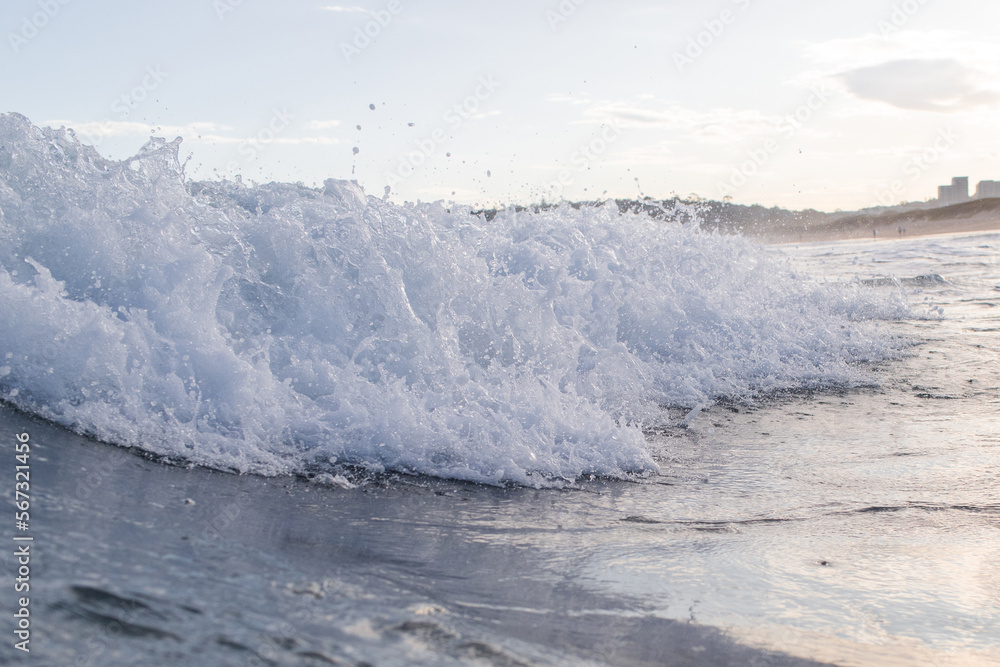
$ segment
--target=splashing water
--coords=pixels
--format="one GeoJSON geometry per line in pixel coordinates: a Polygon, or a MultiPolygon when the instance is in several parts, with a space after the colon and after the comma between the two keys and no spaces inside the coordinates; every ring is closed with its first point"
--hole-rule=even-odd
{"type": "Polygon", "coordinates": [[[695,226],[659,221],[606,206],[501,212],[491,221],[442,203],[397,206],[367,195],[354,183],[330,180],[320,190],[296,185],[187,182],[177,158],[180,141],[151,140],[133,159],[108,162],[65,130],[40,129],[14,113],[0,119],[0,399],[96,438],[212,467],[271,475],[349,464],[495,483],[556,484],[587,474],[619,476],[656,469],[644,446],[643,428],[668,421],[660,406],[700,406],[721,396],[739,400],[777,389],[856,385],[872,381],[858,363],[894,357],[901,345],[869,321],[909,314],[900,295],[861,285],[816,283],[795,272],[780,255],[740,238],[706,234],[695,226]]]}

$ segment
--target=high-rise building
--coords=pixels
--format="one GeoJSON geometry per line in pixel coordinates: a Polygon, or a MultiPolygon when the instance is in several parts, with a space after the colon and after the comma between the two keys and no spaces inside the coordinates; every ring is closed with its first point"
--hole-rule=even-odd
{"type": "Polygon", "coordinates": [[[969,181],[968,177],[954,177],[950,186],[939,186],[938,191],[938,201],[943,205],[947,205],[959,203],[969,200],[969,181]]]}
{"type": "Polygon", "coordinates": [[[976,190],[975,198],[987,198],[1000,197],[1000,182],[989,180],[979,181],[976,190]]]}
{"type": "Polygon", "coordinates": [[[964,201],[969,199],[969,177],[954,177],[951,184],[952,192],[952,196],[959,202],[964,201]]]}

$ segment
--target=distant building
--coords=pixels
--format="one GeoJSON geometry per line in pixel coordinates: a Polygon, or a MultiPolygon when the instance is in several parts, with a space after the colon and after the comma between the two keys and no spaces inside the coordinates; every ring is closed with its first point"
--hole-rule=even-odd
{"type": "Polygon", "coordinates": [[[1000,197],[1000,182],[991,180],[989,181],[980,181],[977,185],[975,197],[978,198],[989,198],[1000,197]]]}
{"type": "Polygon", "coordinates": [[[945,205],[957,204],[969,200],[969,181],[968,177],[953,177],[951,185],[938,187],[938,199],[940,204],[945,205]]]}

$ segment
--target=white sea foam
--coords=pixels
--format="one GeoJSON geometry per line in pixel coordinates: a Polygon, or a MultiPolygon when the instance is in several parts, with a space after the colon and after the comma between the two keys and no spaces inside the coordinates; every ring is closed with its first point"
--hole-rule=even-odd
{"type": "Polygon", "coordinates": [[[355,183],[329,180],[321,190],[291,184],[186,183],[176,157],[179,143],[153,139],[134,159],[109,162],[62,130],[37,129],[19,115],[0,117],[0,396],[26,410],[105,440],[215,467],[270,474],[349,464],[497,483],[553,484],[585,474],[620,475],[655,469],[640,429],[667,421],[660,405],[699,407],[720,396],[738,398],[785,388],[849,385],[870,381],[857,362],[890,357],[899,346],[868,320],[907,315],[899,296],[857,284],[819,284],[799,274],[779,255],[740,238],[707,234],[696,228],[618,212],[614,205],[501,213],[491,221],[442,203],[397,206],[366,195],[355,183]]]}

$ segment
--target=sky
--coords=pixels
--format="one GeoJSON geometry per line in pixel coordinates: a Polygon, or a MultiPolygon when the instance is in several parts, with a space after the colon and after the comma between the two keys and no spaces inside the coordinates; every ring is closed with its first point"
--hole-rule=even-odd
{"type": "Polygon", "coordinates": [[[1000,181],[1000,3],[983,0],[841,0],[835,3],[768,0],[685,2],[634,0],[511,0],[501,3],[419,0],[284,0],[176,0],[163,4],[115,0],[6,0],[0,8],[0,112],[24,113],[35,125],[73,128],[81,140],[116,160],[131,156],[152,136],[181,138],[187,176],[194,179],[241,178],[246,182],[286,181],[317,185],[329,178],[357,180],[368,193],[400,202],[442,200],[484,205],[647,196],[696,196],[795,209],[844,210],[930,199],[954,176],[1000,181]]]}

